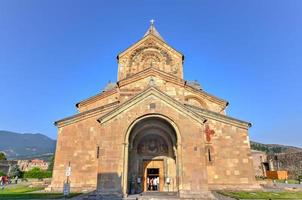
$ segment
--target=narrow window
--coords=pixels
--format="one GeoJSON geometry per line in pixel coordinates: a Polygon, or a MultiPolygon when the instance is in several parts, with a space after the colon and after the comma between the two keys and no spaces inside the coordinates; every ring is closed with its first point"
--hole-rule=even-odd
{"type": "Polygon", "coordinates": [[[99,145],[97,148],[97,160],[99,157],[99,145]]]}
{"type": "Polygon", "coordinates": [[[210,148],[208,148],[208,161],[211,162],[212,161],[211,152],[210,148]]]}

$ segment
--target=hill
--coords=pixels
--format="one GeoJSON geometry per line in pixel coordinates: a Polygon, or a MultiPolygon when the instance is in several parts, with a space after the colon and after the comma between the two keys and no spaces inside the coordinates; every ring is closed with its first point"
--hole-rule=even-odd
{"type": "MultiPolygon", "coordinates": [[[[0,151],[4,151],[8,159],[26,159],[39,158],[45,160],[49,160],[54,153],[56,144],[56,140],[54,140],[42,134],[22,133],[24,134],[7,131],[0,131],[0,151]]],[[[251,148],[255,150],[262,151],[269,153],[283,153],[298,152],[302,151],[302,148],[277,144],[264,144],[257,142],[251,141],[251,148]]]]}
{"type": "Polygon", "coordinates": [[[55,150],[56,141],[42,134],[22,133],[24,134],[7,131],[0,130],[0,151],[4,152],[8,159],[21,159],[40,158],[47,159],[52,156],[55,150]]]}
{"type": "Polygon", "coordinates": [[[302,148],[295,147],[291,146],[276,144],[264,144],[256,142],[251,141],[251,148],[254,150],[262,151],[268,153],[288,153],[301,152],[302,150],[302,148]]]}

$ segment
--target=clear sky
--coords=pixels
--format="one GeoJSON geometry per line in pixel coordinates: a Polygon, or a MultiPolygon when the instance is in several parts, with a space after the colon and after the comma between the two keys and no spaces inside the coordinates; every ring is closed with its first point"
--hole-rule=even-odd
{"type": "Polygon", "coordinates": [[[117,73],[116,55],[140,39],[148,28],[150,19],[155,19],[155,26],[168,43],[185,55],[184,73],[187,80],[198,80],[205,91],[227,100],[230,104],[227,111],[230,116],[252,122],[253,126],[250,130],[250,135],[253,140],[265,143],[278,143],[302,146],[302,132],[300,127],[302,123],[302,80],[302,1],[257,0],[243,1],[189,1],[162,0],[112,1],[41,0],[31,1],[0,0],[0,129],[21,132],[42,133],[56,139],[57,130],[52,122],[76,113],[75,103],[98,93],[110,81],[116,81],[117,73]]]}

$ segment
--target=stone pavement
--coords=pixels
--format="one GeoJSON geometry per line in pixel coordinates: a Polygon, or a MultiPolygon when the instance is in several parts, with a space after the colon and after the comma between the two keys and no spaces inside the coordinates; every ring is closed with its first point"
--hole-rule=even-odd
{"type": "MultiPolygon", "coordinates": [[[[80,195],[70,199],[75,200],[173,200],[207,200],[205,199],[193,199],[185,198],[187,199],[179,198],[175,195],[177,194],[174,194],[156,193],[145,195],[140,195],[138,194],[134,195],[130,195],[126,198],[117,197],[113,196],[108,196],[104,197],[100,196],[94,192],[92,192],[92,193],[80,195]]],[[[234,200],[234,198],[231,198],[223,195],[216,192],[213,192],[213,194],[216,200],[234,200]]]]}

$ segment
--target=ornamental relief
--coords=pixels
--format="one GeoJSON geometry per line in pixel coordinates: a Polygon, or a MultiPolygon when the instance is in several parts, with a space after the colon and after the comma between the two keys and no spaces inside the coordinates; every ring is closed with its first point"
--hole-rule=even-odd
{"type": "Polygon", "coordinates": [[[168,146],[165,142],[164,140],[157,136],[146,136],[148,137],[144,137],[137,147],[137,153],[141,155],[158,155],[156,156],[163,155],[168,155],[168,146]]]}
{"type": "Polygon", "coordinates": [[[143,44],[144,46],[138,48],[132,51],[128,58],[128,61],[127,65],[123,59],[123,61],[122,65],[126,67],[126,73],[127,75],[136,73],[150,67],[155,67],[163,71],[165,71],[169,73],[177,73],[179,65],[175,65],[175,63],[172,57],[169,52],[168,52],[164,49],[156,45],[153,41],[147,41],[143,44]]]}
{"type": "Polygon", "coordinates": [[[205,125],[205,130],[206,142],[209,142],[207,143],[211,142],[212,137],[215,135],[215,132],[212,128],[211,130],[208,124],[205,125]]]}

